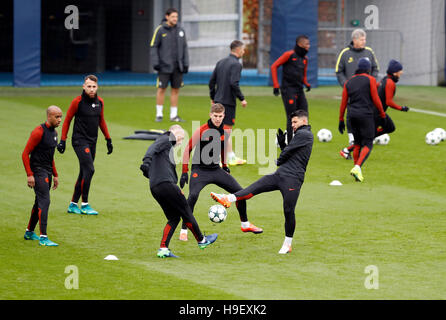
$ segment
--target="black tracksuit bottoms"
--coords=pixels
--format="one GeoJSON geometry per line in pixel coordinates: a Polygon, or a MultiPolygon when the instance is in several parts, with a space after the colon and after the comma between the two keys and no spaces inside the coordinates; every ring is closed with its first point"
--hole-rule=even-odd
{"type": "MultiPolygon", "coordinates": [[[[193,166],[191,172],[189,191],[189,195],[187,200],[192,211],[193,212],[201,190],[206,186],[210,184],[214,184],[230,193],[234,193],[243,189],[235,179],[235,178],[219,167],[215,169],[203,169],[198,166],[193,166]]],[[[236,206],[238,210],[241,222],[245,222],[248,221],[247,215],[246,200],[236,201],[236,206]]],[[[186,229],[184,220],[182,229],[186,229]]]]}
{"type": "Polygon", "coordinates": [[[78,158],[79,162],[80,171],[76,182],[74,191],[72,199],[72,202],[77,203],[82,196],[82,202],[88,202],[89,191],[92,179],[95,171],[94,164],[96,145],[94,144],[86,144],[84,145],[72,146],[78,158]]]}
{"type": "Polygon", "coordinates": [[[281,87],[281,95],[285,109],[287,120],[287,141],[290,142],[293,136],[293,131],[291,125],[291,121],[290,117],[291,113],[297,110],[303,110],[308,112],[308,105],[305,94],[303,88],[297,87],[281,87]]]}
{"type": "Polygon", "coordinates": [[[264,176],[246,188],[235,193],[237,201],[249,199],[254,196],[265,192],[269,192],[277,190],[281,192],[283,199],[283,208],[285,219],[285,235],[288,237],[293,237],[296,223],[295,220],[295,209],[303,181],[303,179],[299,179],[295,177],[284,176],[279,174],[277,172],[272,174],[264,176]]]}
{"type": "Polygon", "coordinates": [[[40,230],[40,235],[47,235],[47,229],[48,213],[50,202],[50,189],[52,181],[52,174],[42,170],[42,171],[34,171],[35,184],[34,188],[35,196],[35,201],[32,210],[31,215],[28,226],[28,231],[34,231],[34,230],[38,221],[39,222],[40,230]]]}
{"type": "Polygon", "coordinates": [[[196,220],[193,215],[191,210],[183,193],[177,185],[171,182],[163,182],[152,187],[149,187],[153,196],[160,205],[168,221],[164,229],[160,247],[163,248],[168,248],[172,236],[181,218],[185,223],[187,228],[190,229],[197,241],[203,241],[203,236],[196,220]]]}

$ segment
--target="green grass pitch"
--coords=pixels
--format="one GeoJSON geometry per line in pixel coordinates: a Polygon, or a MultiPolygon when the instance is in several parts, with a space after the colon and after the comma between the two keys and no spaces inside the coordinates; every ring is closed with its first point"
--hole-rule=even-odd
{"type": "MultiPolygon", "coordinates": [[[[178,241],[179,227],[169,246],[181,259],[158,259],[156,255],[166,218],[149,192],[148,181],[140,174],[139,165],[150,142],[122,140],[136,129],[167,129],[170,122],[154,123],[155,89],[145,87],[104,87],[98,92],[105,99],[105,115],[114,145],[114,153],[107,157],[105,140],[100,132],[95,165],[96,169],[90,193],[90,204],[101,213],[97,216],[79,216],[66,213],[78,172],[78,162],[71,146],[72,124],[65,154],[56,153],[55,158],[60,177],[59,189],[51,192],[48,232],[51,239],[61,245],[57,248],[39,247],[37,242],[22,239],[35,195],[27,186],[21,155],[31,130],[45,120],[45,108],[52,104],[60,106],[65,114],[72,99],[81,92],[79,87],[27,89],[2,88],[0,92],[0,176],[1,200],[0,299],[293,299],[446,299],[446,141],[431,147],[424,142],[425,133],[437,127],[446,128],[446,118],[415,112],[388,111],[397,127],[388,146],[375,146],[363,169],[365,181],[357,184],[349,174],[353,162],[341,159],[338,153],[348,138],[337,133],[340,87],[316,87],[309,93],[310,121],[314,135],[320,128],[329,128],[333,134],[332,142],[322,144],[316,140],[296,210],[296,227],[292,254],[278,255],[284,236],[282,200],[279,192],[263,194],[248,200],[248,215],[251,221],[265,230],[259,235],[241,233],[237,211],[229,208],[227,221],[215,225],[207,219],[207,209],[214,203],[209,196],[210,191],[222,191],[214,186],[208,186],[202,191],[195,210],[195,215],[203,232],[220,234],[217,243],[204,250],[199,250],[190,233],[188,243],[178,241]],[[379,289],[367,289],[365,267],[375,265],[379,271],[379,289]],[[71,273],[64,273],[68,265],[78,268],[79,289],[67,289],[64,284],[71,273]],[[331,180],[341,180],[343,187],[328,186],[331,180]],[[120,261],[105,261],[104,256],[115,254],[120,261]]],[[[249,107],[237,109],[237,127],[243,130],[250,128],[283,129],[285,117],[281,98],[272,96],[272,88],[243,87],[249,107]]],[[[446,113],[444,88],[399,86],[396,101],[410,107],[446,113]]],[[[191,120],[207,121],[210,101],[205,86],[188,86],[181,91],[179,114],[187,120],[183,127],[191,134],[191,120]]],[[[233,174],[243,187],[258,180],[258,164],[230,168],[233,174]]]]}

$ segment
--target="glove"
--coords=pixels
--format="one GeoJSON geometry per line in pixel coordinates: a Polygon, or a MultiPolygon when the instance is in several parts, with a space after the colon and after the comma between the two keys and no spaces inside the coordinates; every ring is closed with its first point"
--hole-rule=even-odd
{"type": "Polygon", "coordinates": [[[66,141],[62,140],[60,140],[59,144],[57,146],[57,150],[62,154],[64,153],[66,146],[66,141]]]}
{"type": "Polygon", "coordinates": [[[402,106],[402,107],[401,111],[406,112],[408,112],[410,108],[406,106],[402,106]]]}
{"type": "Polygon", "coordinates": [[[224,165],[223,164],[222,169],[228,173],[229,174],[230,174],[230,170],[228,166],[224,165]]]}
{"type": "Polygon", "coordinates": [[[107,150],[108,150],[107,154],[111,154],[113,151],[113,147],[111,138],[109,139],[107,139],[107,150]]]}
{"type": "Polygon", "coordinates": [[[275,88],[273,89],[273,93],[275,96],[279,96],[280,94],[280,89],[279,88],[275,88]]]}
{"type": "Polygon", "coordinates": [[[182,173],[180,180],[180,187],[181,189],[185,186],[184,185],[188,183],[188,173],[186,172],[184,173],[182,173]]]}
{"type": "Polygon", "coordinates": [[[183,66],[183,74],[187,74],[188,72],[189,67],[187,66],[183,66]]]}
{"type": "Polygon", "coordinates": [[[160,69],[160,65],[157,65],[153,66],[154,70],[159,71],[160,69]]]}
{"type": "Polygon", "coordinates": [[[148,178],[149,178],[149,166],[147,164],[143,163],[142,165],[141,163],[140,169],[145,177],[148,178]]]}
{"type": "Polygon", "coordinates": [[[311,85],[310,85],[306,87],[306,92],[309,92],[311,89],[311,85]]]}
{"type": "Polygon", "coordinates": [[[286,137],[283,131],[279,128],[277,133],[276,135],[279,146],[281,149],[282,151],[286,146],[286,145],[285,141],[286,137]]]}
{"type": "Polygon", "coordinates": [[[338,129],[341,134],[343,134],[345,130],[345,122],[342,120],[339,121],[338,129]]]}

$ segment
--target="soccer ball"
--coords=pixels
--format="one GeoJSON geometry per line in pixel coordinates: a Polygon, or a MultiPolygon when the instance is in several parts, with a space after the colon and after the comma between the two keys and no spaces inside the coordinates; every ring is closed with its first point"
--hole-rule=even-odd
{"type": "Polygon", "coordinates": [[[384,134],[375,138],[373,142],[374,144],[383,145],[387,145],[390,141],[390,136],[388,134],[384,134]]]}
{"type": "Polygon", "coordinates": [[[332,139],[332,134],[330,130],[326,129],[322,129],[318,131],[317,136],[319,141],[322,142],[330,142],[332,139]]]}
{"type": "Polygon", "coordinates": [[[441,141],[445,141],[446,139],[446,130],[445,130],[442,128],[437,128],[432,131],[439,133],[438,134],[440,135],[441,141]]]}
{"type": "Polygon", "coordinates": [[[425,140],[428,145],[436,145],[441,142],[441,137],[439,133],[436,131],[432,131],[428,133],[427,133],[425,137],[425,140]]]}
{"type": "Polygon", "coordinates": [[[223,222],[226,218],[227,217],[227,213],[226,208],[221,205],[217,204],[210,207],[208,214],[210,220],[215,223],[219,223],[223,222]]]}

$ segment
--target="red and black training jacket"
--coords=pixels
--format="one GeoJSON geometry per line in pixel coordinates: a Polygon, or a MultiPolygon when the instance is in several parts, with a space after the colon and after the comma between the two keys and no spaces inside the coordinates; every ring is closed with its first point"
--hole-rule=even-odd
{"type": "Polygon", "coordinates": [[[382,103],[383,108],[385,113],[388,107],[390,107],[401,111],[403,107],[397,104],[393,101],[393,97],[395,96],[396,90],[396,85],[392,78],[387,75],[380,82],[378,88],[378,94],[382,103]]]}
{"type": "Polygon", "coordinates": [[[308,57],[301,57],[296,54],[295,50],[290,50],[281,55],[271,66],[271,72],[273,83],[274,88],[279,88],[279,85],[277,73],[277,68],[282,66],[282,87],[296,87],[301,88],[304,86],[309,87],[310,85],[307,80],[307,75],[308,57]]]}
{"type": "Polygon", "coordinates": [[[72,139],[72,146],[83,145],[93,145],[97,143],[98,129],[100,127],[106,139],[110,138],[108,130],[104,117],[104,102],[102,98],[98,96],[91,98],[83,91],[81,96],[76,97],[72,102],[68,110],[63,124],[61,140],[66,140],[72,118],[75,117],[72,139]]]}
{"type": "Polygon", "coordinates": [[[360,117],[373,116],[376,108],[381,118],[385,118],[385,113],[383,109],[382,104],[377,91],[377,84],[375,78],[366,73],[359,73],[354,76],[344,84],[344,86],[340,108],[340,113],[339,120],[343,121],[346,108],[348,116],[357,118],[360,117]]]}
{"type": "Polygon", "coordinates": [[[42,170],[56,177],[58,176],[54,160],[54,154],[57,143],[57,131],[46,122],[36,127],[33,131],[32,131],[22,154],[22,159],[27,176],[33,176],[35,172],[42,170]]]}
{"type": "Polygon", "coordinates": [[[194,154],[192,160],[192,165],[199,165],[200,168],[207,169],[215,169],[219,168],[220,158],[223,166],[226,166],[225,135],[224,125],[222,124],[218,127],[215,126],[210,119],[194,132],[188,143],[183,155],[182,173],[187,173],[191,154],[193,149],[195,148],[194,154]],[[220,154],[213,152],[215,151],[220,151],[220,154]]]}

